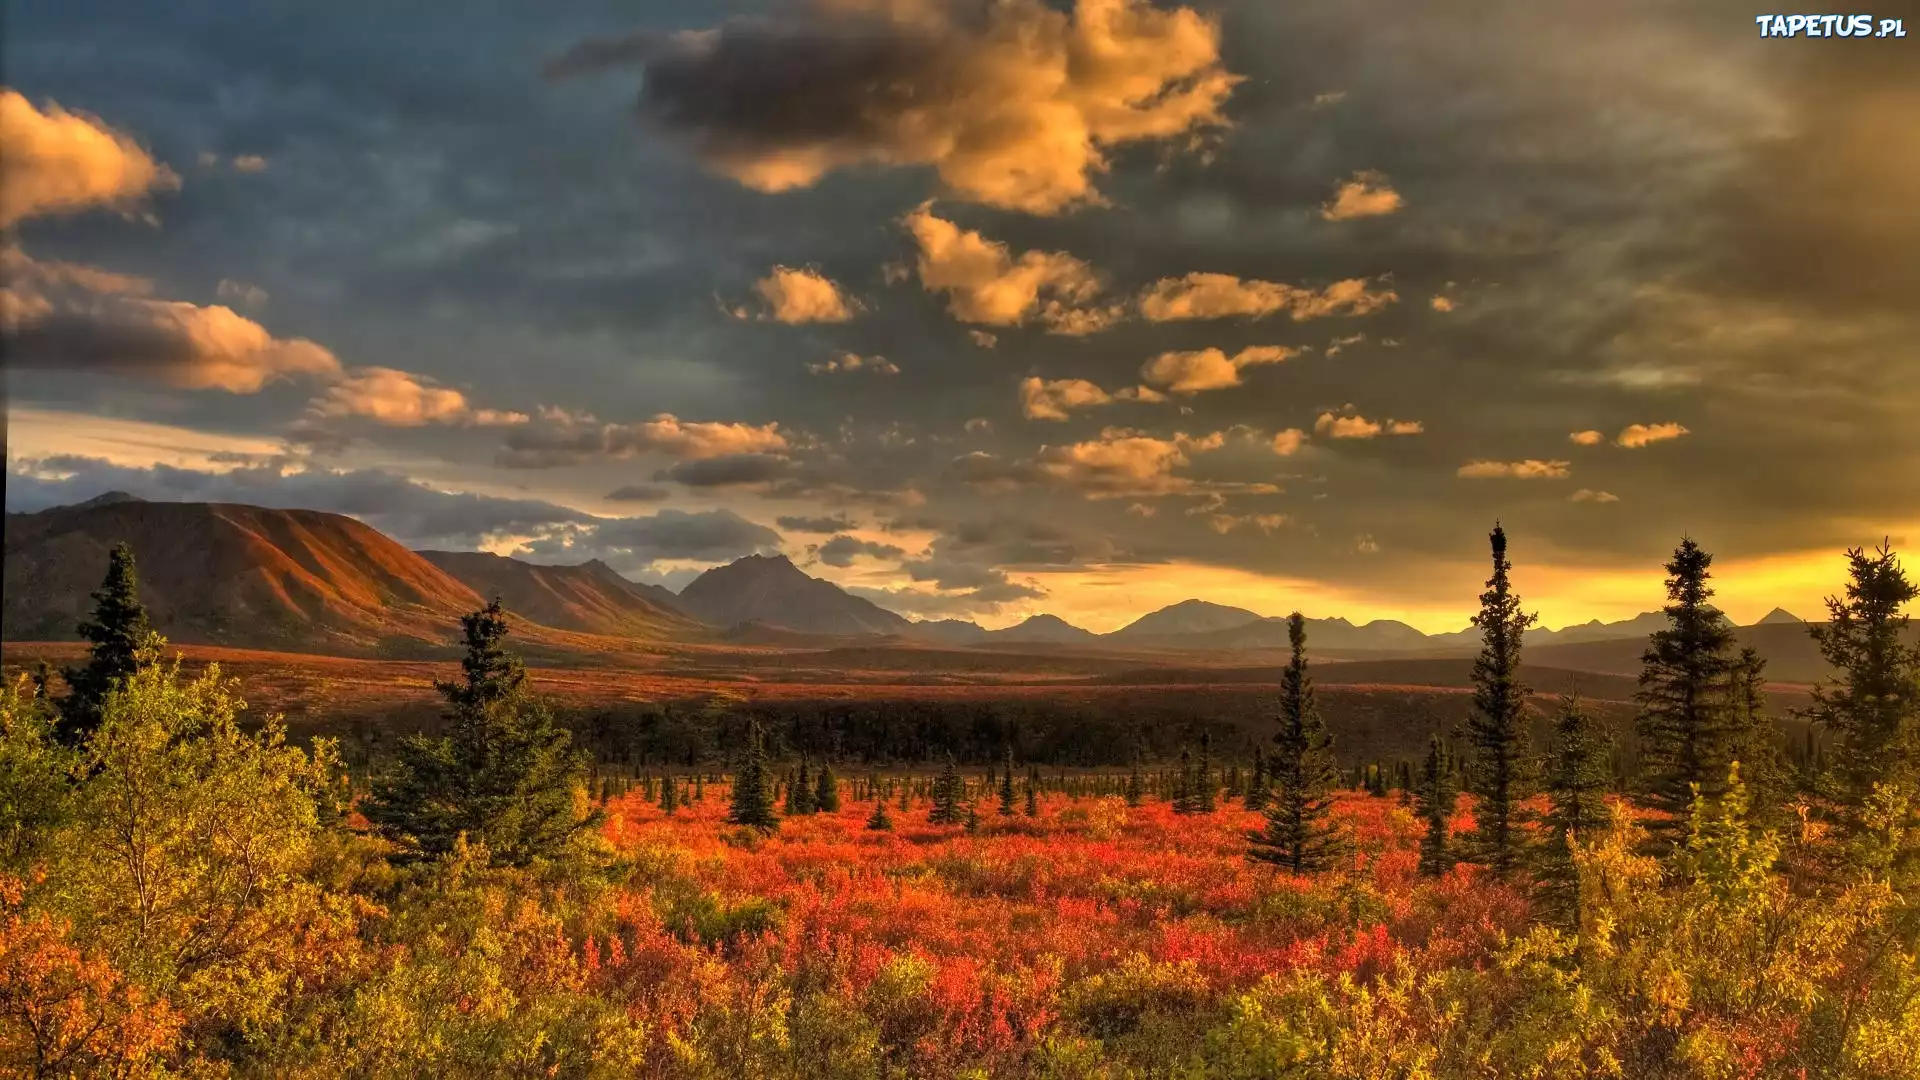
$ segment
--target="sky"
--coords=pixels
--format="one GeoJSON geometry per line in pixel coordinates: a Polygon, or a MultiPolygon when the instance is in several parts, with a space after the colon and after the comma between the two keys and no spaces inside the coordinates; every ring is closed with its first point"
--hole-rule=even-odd
{"type": "Polygon", "coordinates": [[[29,511],[113,490],[348,512],[416,547],[481,548],[554,563],[601,558],[632,578],[680,586],[708,565],[770,551],[906,615],[1006,625],[1043,610],[1099,631],[1181,598],[1457,630],[1476,607],[1495,521],[1510,534],[1517,589],[1546,626],[1627,617],[1662,603],[1661,565],[1683,534],[1713,551],[1720,604],[1739,621],[1781,605],[1806,617],[1843,583],[1845,547],[1920,538],[1920,40],[1760,40],[1749,8],[1726,3],[1344,0],[1002,0],[643,0],[398,4],[73,0],[9,8],[0,101],[0,323],[8,364],[8,510],[29,511]]]}

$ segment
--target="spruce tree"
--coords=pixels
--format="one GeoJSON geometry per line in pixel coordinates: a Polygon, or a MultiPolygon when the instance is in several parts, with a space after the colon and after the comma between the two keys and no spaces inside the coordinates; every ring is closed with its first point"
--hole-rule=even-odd
{"type": "Polygon", "coordinates": [[[1139,753],[1137,749],[1132,760],[1129,773],[1126,780],[1123,792],[1126,804],[1130,807],[1139,807],[1143,802],[1145,791],[1145,781],[1141,773],[1139,753]]]}
{"type": "Polygon", "coordinates": [[[1829,622],[1808,627],[1822,654],[1837,674],[1814,689],[1808,719],[1831,734],[1830,775],[1823,785],[1848,811],[1851,825],[1877,784],[1900,783],[1910,787],[1920,780],[1920,649],[1908,643],[1905,606],[1920,596],[1920,587],[1908,579],[1895,553],[1885,544],[1870,553],[1858,548],[1847,551],[1850,578],[1844,597],[1827,597],[1829,622]]]}
{"type": "Polygon", "coordinates": [[[663,779],[660,791],[659,806],[663,813],[670,816],[677,810],[679,805],[678,792],[672,777],[669,773],[663,779]]]}
{"type": "Polygon", "coordinates": [[[61,716],[56,729],[59,737],[70,745],[77,745],[99,725],[102,704],[109,693],[144,664],[156,659],[148,617],[139,598],[135,560],[130,546],[122,541],[111,550],[107,572],[99,589],[91,594],[94,604],[93,616],[76,627],[78,635],[90,644],[90,656],[84,665],[62,671],[70,692],[60,703],[61,716]]]}
{"type": "Polygon", "coordinates": [[[882,795],[874,799],[874,808],[866,822],[865,828],[870,831],[892,831],[893,823],[887,811],[887,799],[882,795]]]}
{"type": "Polygon", "coordinates": [[[1735,660],[1729,655],[1735,638],[1731,627],[1709,601],[1715,591],[1709,585],[1712,556],[1685,537],[1666,566],[1668,603],[1663,610],[1670,624],[1651,635],[1639,680],[1637,722],[1641,768],[1639,787],[1649,805],[1668,814],[1664,821],[1648,823],[1650,832],[1672,839],[1684,828],[1696,791],[1713,800],[1721,793],[1735,751],[1730,692],[1735,660]]]}
{"type": "Polygon", "coordinates": [[[1741,763],[1741,772],[1756,821],[1770,825],[1780,821],[1794,782],[1777,724],[1767,707],[1765,670],[1767,661],[1753,646],[1746,646],[1735,659],[1730,674],[1730,717],[1733,758],[1741,763]]]}
{"type": "Polygon", "coordinates": [[[1033,776],[1029,775],[1025,784],[1025,797],[1024,814],[1030,818],[1038,818],[1039,810],[1037,798],[1037,784],[1033,776]]]}
{"type": "Polygon", "coordinates": [[[547,707],[529,697],[521,659],[505,648],[508,620],[498,600],[461,619],[466,648],[461,679],[435,682],[448,706],[449,734],[435,739],[415,734],[400,744],[392,770],[377,782],[362,810],[376,832],[398,845],[400,859],[434,857],[451,851],[461,835],[484,844],[494,864],[520,866],[559,854],[572,837],[597,823],[598,814],[576,815],[574,794],[586,771],[586,755],[570,747],[569,733],[557,724],[547,707]]]}
{"type": "Polygon", "coordinates": [[[776,811],[758,721],[749,724],[747,743],[733,781],[728,822],[734,825],[770,831],[779,828],[779,817],[776,811]]]}
{"type": "Polygon", "coordinates": [[[1213,814],[1216,809],[1216,786],[1210,755],[1211,738],[1210,733],[1202,732],[1199,755],[1194,777],[1189,790],[1189,812],[1196,814],[1213,814]]]}
{"type": "Polygon", "coordinates": [[[954,825],[963,823],[964,815],[961,805],[964,795],[964,782],[957,769],[953,756],[949,752],[945,765],[933,784],[932,803],[928,818],[929,823],[939,825],[954,825]]]}
{"type": "Polygon", "coordinates": [[[999,812],[1001,816],[1012,816],[1015,812],[1015,792],[1013,780],[1013,755],[1010,743],[1004,750],[1004,759],[999,794],[999,812]]]}
{"type": "Polygon", "coordinates": [[[1267,761],[1260,746],[1255,746],[1253,754],[1253,764],[1243,800],[1243,810],[1258,812],[1265,810],[1269,797],[1270,785],[1267,761]]]}
{"type": "Polygon", "coordinates": [[[1183,746],[1179,761],[1179,765],[1171,800],[1172,811],[1177,814],[1184,815],[1193,813],[1193,794],[1194,784],[1191,752],[1183,746]]]}
{"type": "Polygon", "coordinates": [[[1445,874],[1454,864],[1448,833],[1457,797],[1457,784],[1450,752],[1438,734],[1431,738],[1428,754],[1418,776],[1414,797],[1414,807],[1417,817],[1426,824],[1420,846],[1419,869],[1422,874],[1437,877],[1445,874]]]}
{"type": "Polygon", "coordinates": [[[823,813],[838,813],[842,806],[837,777],[833,771],[830,763],[823,763],[817,782],[812,802],[815,811],[823,813]]]}
{"type": "Polygon", "coordinates": [[[808,763],[805,758],[801,759],[796,778],[788,785],[784,814],[788,817],[805,816],[814,813],[813,794],[813,783],[808,763]]]}
{"type": "Polygon", "coordinates": [[[1573,857],[1573,845],[1586,843],[1609,823],[1606,797],[1610,782],[1611,740],[1596,720],[1584,709],[1576,695],[1563,697],[1555,721],[1546,782],[1550,805],[1544,820],[1546,834],[1540,857],[1539,889],[1542,909],[1562,926],[1577,929],[1580,924],[1578,880],[1573,857]]]}
{"type": "Polygon", "coordinates": [[[1519,597],[1512,592],[1506,534],[1498,524],[1490,535],[1492,574],[1481,597],[1481,610],[1472,620],[1482,633],[1482,648],[1472,669],[1473,709],[1466,727],[1473,758],[1468,772],[1469,788],[1479,799],[1475,809],[1477,829],[1473,844],[1475,857],[1496,874],[1506,878],[1521,866],[1526,833],[1520,828],[1518,803],[1528,795],[1533,773],[1529,742],[1528,688],[1519,679],[1520,657],[1524,634],[1537,617],[1521,610],[1519,597]]]}
{"type": "Polygon", "coordinates": [[[1304,618],[1297,611],[1289,617],[1288,627],[1292,656],[1282,678],[1280,731],[1274,736],[1277,747],[1268,764],[1274,788],[1265,810],[1265,828],[1252,836],[1249,858],[1278,865],[1296,874],[1330,870],[1347,848],[1344,839],[1330,820],[1331,803],[1327,795],[1339,785],[1339,772],[1332,756],[1331,739],[1318,712],[1306,655],[1304,618]]]}

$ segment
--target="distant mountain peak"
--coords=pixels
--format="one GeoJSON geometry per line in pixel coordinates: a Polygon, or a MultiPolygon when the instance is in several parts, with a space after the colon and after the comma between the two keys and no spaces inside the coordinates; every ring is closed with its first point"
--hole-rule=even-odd
{"type": "Polygon", "coordinates": [[[850,593],[831,582],[806,574],[782,554],[755,554],[707,570],[678,593],[679,606],[713,625],[731,627],[754,619],[803,634],[854,635],[887,635],[907,632],[912,625],[904,617],[850,593]]]}
{"type": "Polygon", "coordinates": [[[1782,608],[1776,606],[1754,625],[1801,624],[1805,621],[1782,608]]]}
{"type": "Polygon", "coordinates": [[[116,489],[108,491],[79,503],[74,504],[74,508],[87,508],[124,503],[138,503],[148,501],[130,493],[116,489]]]}

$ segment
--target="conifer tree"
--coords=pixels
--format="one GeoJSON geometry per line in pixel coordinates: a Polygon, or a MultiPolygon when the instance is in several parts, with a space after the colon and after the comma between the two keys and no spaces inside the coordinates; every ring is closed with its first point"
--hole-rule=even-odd
{"type": "Polygon", "coordinates": [[[679,805],[678,792],[672,776],[669,774],[663,777],[660,789],[659,806],[663,813],[669,816],[675,813],[679,805]]]}
{"type": "Polygon", "coordinates": [[[705,770],[696,773],[694,780],[693,801],[700,803],[704,803],[705,797],[705,770]]]}
{"type": "Polygon", "coordinates": [[[1190,750],[1183,746],[1171,799],[1171,807],[1174,813],[1184,815],[1193,813],[1193,792],[1194,786],[1192,760],[1190,750]]]}
{"type": "Polygon", "coordinates": [[[1199,755],[1195,774],[1189,790],[1189,812],[1195,814],[1213,814],[1216,809],[1216,787],[1210,756],[1211,733],[1202,732],[1199,755]]]}
{"type": "Polygon", "coordinates": [[[964,795],[964,782],[957,769],[953,756],[949,753],[942,771],[934,782],[932,794],[932,806],[929,812],[929,823],[939,825],[951,825],[964,823],[964,813],[961,806],[964,795]]]}
{"type": "Polygon", "coordinates": [[[1137,807],[1142,804],[1145,792],[1145,782],[1140,769],[1140,752],[1136,749],[1132,759],[1129,773],[1124,786],[1124,797],[1128,807],[1137,807]]]}
{"type": "Polygon", "coordinates": [[[1010,743],[1004,750],[1004,759],[999,794],[999,813],[1003,816],[1012,816],[1015,812],[1015,793],[1013,779],[1013,755],[1010,743]]]}
{"type": "Polygon", "coordinates": [[[1292,655],[1282,679],[1280,730],[1275,737],[1277,747],[1269,763],[1274,789],[1265,810],[1265,828],[1253,835],[1248,857],[1277,865],[1297,874],[1330,870],[1347,848],[1344,839],[1331,822],[1329,793],[1339,785],[1339,773],[1331,752],[1331,739],[1318,712],[1306,655],[1304,618],[1297,611],[1289,617],[1288,626],[1292,655]]]}
{"type": "Polygon", "coordinates": [[[1651,635],[1639,679],[1637,723],[1641,764],[1640,790],[1650,805],[1669,814],[1664,821],[1649,824],[1649,831],[1670,838],[1683,829],[1697,790],[1711,800],[1719,796],[1735,752],[1730,696],[1734,662],[1729,652],[1735,640],[1731,627],[1709,601],[1715,591],[1709,585],[1712,556],[1685,537],[1666,566],[1668,603],[1663,609],[1670,624],[1651,635]]]}
{"type": "Polygon", "coordinates": [[[60,703],[59,737],[70,745],[77,745],[99,725],[102,704],[109,693],[142,665],[157,659],[148,618],[139,596],[135,560],[130,546],[122,541],[111,550],[108,569],[99,589],[91,594],[94,604],[92,616],[77,626],[77,634],[91,645],[88,661],[81,666],[62,671],[70,692],[60,703]]]}
{"type": "Polygon", "coordinates": [[[976,808],[971,800],[968,800],[962,821],[965,831],[969,834],[977,833],[980,823],[976,808]]]}
{"type": "Polygon", "coordinates": [[[1264,810],[1269,799],[1270,785],[1267,761],[1262,749],[1256,745],[1253,754],[1253,764],[1243,800],[1243,808],[1248,811],[1259,812],[1264,810]]]}
{"type": "Polygon", "coordinates": [[[1730,674],[1729,720],[1732,730],[1732,757],[1741,763],[1741,772],[1755,820],[1764,824],[1779,822],[1794,783],[1778,727],[1766,704],[1766,660],[1755,647],[1747,646],[1735,657],[1730,674]]]}
{"type": "Polygon", "coordinates": [[[1492,574],[1481,597],[1481,609],[1472,622],[1481,630],[1482,646],[1472,672],[1474,707],[1466,727],[1473,758],[1468,773],[1469,789],[1480,798],[1475,808],[1477,831],[1473,843],[1475,858],[1501,877],[1507,877],[1521,866],[1525,836],[1519,821],[1519,802],[1528,795],[1533,773],[1529,741],[1528,689],[1518,678],[1524,633],[1537,620],[1534,614],[1522,612],[1519,597],[1512,592],[1506,534],[1498,524],[1490,535],[1492,574]]]}
{"type": "Polygon", "coordinates": [[[1438,734],[1431,738],[1428,753],[1417,780],[1414,796],[1415,813],[1425,824],[1420,850],[1419,869],[1422,874],[1435,877],[1445,874],[1454,864],[1448,833],[1458,791],[1451,754],[1438,734]]]}
{"type": "Polygon", "coordinates": [[[1574,694],[1562,698],[1555,722],[1546,780],[1550,806],[1544,820],[1546,834],[1540,857],[1539,889],[1543,909],[1564,927],[1579,927],[1579,885],[1573,857],[1574,845],[1587,843],[1608,825],[1609,813],[1605,798],[1610,782],[1611,740],[1574,694]]]}
{"type": "Polygon", "coordinates": [[[842,808],[838,779],[829,763],[823,763],[816,785],[812,803],[815,812],[826,813],[837,813],[842,808]]]}
{"type": "Polygon", "coordinates": [[[1847,811],[1849,827],[1856,827],[1876,784],[1899,783],[1912,787],[1920,778],[1920,649],[1908,643],[1905,606],[1920,596],[1920,588],[1907,577],[1895,553],[1885,544],[1870,553],[1858,548],[1847,551],[1850,579],[1843,597],[1827,597],[1829,622],[1808,627],[1822,654],[1837,674],[1815,689],[1807,718],[1831,735],[1831,773],[1825,786],[1847,811]]]}
{"type": "Polygon", "coordinates": [[[758,721],[749,723],[747,743],[733,781],[728,822],[734,825],[770,831],[779,828],[779,817],[776,811],[758,721]]]}
{"type": "Polygon", "coordinates": [[[898,808],[903,811],[909,811],[911,806],[913,781],[911,777],[903,777],[900,783],[898,808]]]}
{"type": "Polygon", "coordinates": [[[804,757],[799,764],[797,776],[787,789],[786,803],[783,809],[785,816],[790,817],[811,815],[814,811],[813,796],[813,783],[808,763],[804,757]]]}
{"type": "Polygon", "coordinates": [[[866,822],[865,828],[870,831],[892,831],[893,823],[887,811],[887,800],[883,795],[874,799],[874,808],[866,822]]]}
{"type": "Polygon", "coordinates": [[[521,866],[559,854],[573,836],[597,823],[598,814],[576,815],[574,793],[586,770],[585,754],[571,748],[569,734],[542,704],[529,698],[521,659],[506,649],[507,617],[498,600],[461,619],[466,646],[461,679],[435,683],[449,707],[450,733],[437,739],[415,734],[401,744],[392,771],[377,783],[362,810],[377,832],[398,845],[400,858],[435,857],[451,851],[461,835],[484,845],[495,864],[521,866]]]}
{"type": "Polygon", "coordinates": [[[1037,798],[1037,784],[1035,778],[1030,774],[1025,785],[1025,797],[1024,814],[1030,818],[1038,818],[1039,810],[1037,798]]]}

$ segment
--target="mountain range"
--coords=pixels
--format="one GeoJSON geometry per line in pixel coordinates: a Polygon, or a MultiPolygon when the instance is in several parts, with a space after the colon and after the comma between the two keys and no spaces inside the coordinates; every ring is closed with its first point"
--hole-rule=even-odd
{"type": "MultiPolygon", "coordinates": [[[[144,596],[157,627],[177,640],[352,653],[447,643],[459,616],[497,595],[537,641],[584,635],[659,643],[708,641],[797,648],[854,638],[960,648],[1028,646],[1132,652],[1280,650],[1288,646],[1286,620],[1196,599],[1161,608],[1111,633],[1096,634],[1046,613],[995,631],[961,619],[915,622],[805,572],[781,555],[753,555],[707,570],[678,593],[629,580],[601,561],[555,567],[483,552],[413,551],[355,519],[322,512],[207,503],[146,502],[120,492],[80,504],[6,517],[4,605],[0,605],[0,635],[13,640],[68,638],[88,607],[112,544],[126,539],[136,551],[144,596]]],[[[1477,628],[1430,635],[1394,620],[1307,619],[1309,641],[1318,653],[1352,657],[1468,655],[1479,647],[1477,628]]],[[[1665,617],[1652,612],[1627,620],[1529,631],[1528,645],[1558,648],[1594,644],[1612,667],[1623,667],[1665,617]]],[[[1783,639],[1806,637],[1797,618],[1777,608],[1752,629],[1783,639]]]]}

